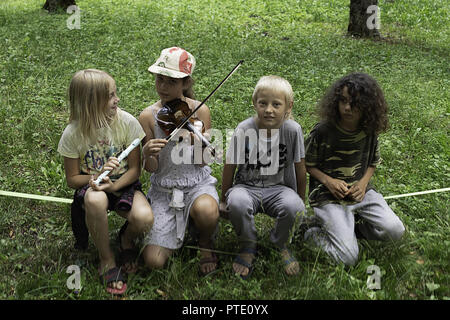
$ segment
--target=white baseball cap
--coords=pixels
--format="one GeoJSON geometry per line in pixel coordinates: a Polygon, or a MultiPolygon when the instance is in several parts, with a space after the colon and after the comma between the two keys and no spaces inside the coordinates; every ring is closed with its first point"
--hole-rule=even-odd
{"type": "Polygon", "coordinates": [[[185,50],[181,48],[177,47],[170,47],[172,48],[167,48],[162,51],[160,56],[155,63],[148,68],[148,71],[152,73],[159,74],[167,76],[174,78],[183,78],[192,75],[196,64],[194,56],[185,50]]]}

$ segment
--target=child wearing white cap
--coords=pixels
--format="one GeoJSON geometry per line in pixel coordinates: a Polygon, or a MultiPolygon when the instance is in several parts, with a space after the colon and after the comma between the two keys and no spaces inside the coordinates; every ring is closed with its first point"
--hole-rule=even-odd
{"type": "MultiPolygon", "coordinates": [[[[180,164],[172,158],[173,150],[177,144],[174,140],[169,142],[165,139],[167,135],[157,122],[158,111],[166,104],[176,99],[186,102],[191,110],[200,104],[193,96],[193,80],[191,76],[194,70],[196,62],[194,56],[182,48],[174,47],[162,50],[161,55],[147,70],[155,75],[155,88],[160,98],[157,102],[143,110],[140,115],[139,120],[146,134],[143,140],[143,146],[144,167],[151,175],[150,179],[151,185],[147,197],[152,206],[155,217],[153,228],[145,238],[145,247],[143,251],[143,257],[147,266],[154,269],[162,268],[174,250],[180,248],[183,244],[186,228],[189,224],[189,231],[193,231],[199,242],[201,258],[199,268],[201,274],[205,275],[217,270],[217,256],[211,251],[218,224],[219,215],[218,208],[219,199],[216,188],[217,180],[211,176],[211,168],[203,164],[184,163],[180,164]]],[[[206,130],[211,128],[210,109],[204,104],[196,113],[196,117],[203,122],[206,130]]],[[[190,150],[194,153],[195,144],[190,150]]]]}

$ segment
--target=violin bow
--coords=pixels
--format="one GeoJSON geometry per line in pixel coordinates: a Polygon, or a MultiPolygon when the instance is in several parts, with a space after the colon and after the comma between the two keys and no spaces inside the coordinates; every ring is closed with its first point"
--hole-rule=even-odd
{"type": "Polygon", "coordinates": [[[239,62],[230,72],[219,84],[199,105],[182,121],[172,132],[167,139],[167,141],[170,141],[178,132],[189,120],[198,109],[220,88],[231,76],[241,65],[244,61],[245,60],[240,60],[239,62]]]}

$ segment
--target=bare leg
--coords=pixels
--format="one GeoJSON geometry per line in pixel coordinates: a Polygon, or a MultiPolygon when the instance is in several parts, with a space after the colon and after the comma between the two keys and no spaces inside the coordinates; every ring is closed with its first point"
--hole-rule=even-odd
{"type": "MultiPolygon", "coordinates": [[[[213,244],[212,242],[212,238],[217,226],[219,217],[219,213],[217,201],[211,196],[207,194],[203,194],[195,200],[190,210],[190,215],[194,221],[195,225],[200,232],[199,239],[199,247],[202,248],[211,249],[213,244]]],[[[208,262],[200,265],[200,270],[203,274],[207,274],[213,271],[217,268],[217,262],[208,262]]],[[[204,250],[200,249],[202,259],[207,259],[213,261],[215,257],[214,253],[209,250],[204,250]]]]}
{"type": "Polygon", "coordinates": [[[143,256],[146,266],[147,266],[152,269],[162,269],[170,256],[171,256],[173,250],[159,246],[155,245],[147,245],[146,247],[145,245],[143,252],[143,256]]]}
{"type": "MultiPolygon", "coordinates": [[[[154,219],[152,210],[146,198],[140,191],[136,191],[133,200],[133,205],[130,211],[126,212],[118,212],[118,214],[127,219],[128,225],[125,231],[122,235],[120,241],[122,249],[135,249],[135,240],[140,237],[144,236],[152,227],[154,219]]],[[[125,271],[131,273],[137,271],[137,265],[134,261],[134,263],[124,265],[125,271]]]]}
{"type": "MultiPolygon", "coordinates": [[[[106,194],[102,191],[95,191],[89,188],[85,195],[84,201],[86,216],[86,224],[93,241],[99,253],[100,264],[99,265],[99,273],[103,274],[116,266],[114,255],[110,247],[109,238],[108,221],[107,212],[108,200],[106,194]]],[[[112,282],[110,287],[117,289],[121,289],[124,284],[120,281],[116,282],[112,282]]]]}

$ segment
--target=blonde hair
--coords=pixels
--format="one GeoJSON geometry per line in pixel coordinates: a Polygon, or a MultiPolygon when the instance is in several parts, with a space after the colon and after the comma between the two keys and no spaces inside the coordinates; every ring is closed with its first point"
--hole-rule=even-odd
{"type": "Polygon", "coordinates": [[[68,91],[69,98],[70,116],[69,121],[74,122],[81,135],[82,139],[88,142],[92,142],[96,137],[96,131],[100,128],[109,128],[117,116],[113,117],[109,116],[107,112],[107,108],[110,95],[110,87],[114,84],[114,80],[110,75],[103,71],[95,69],[87,69],[76,72],[71,81],[68,91]]]}
{"type": "Polygon", "coordinates": [[[255,105],[257,97],[259,91],[265,89],[270,89],[279,91],[284,94],[287,105],[293,104],[294,99],[294,95],[292,87],[289,82],[285,79],[281,77],[274,75],[270,75],[268,76],[264,76],[260,78],[255,87],[254,91],[252,95],[252,100],[255,105]]]}
{"type": "MultiPolygon", "coordinates": [[[[252,101],[255,106],[258,94],[261,90],[268,89],[278,91],[284,95],[286,104],[288,107],[293,105],[294,99],[294,93],[292,87],[289,82],[285,79],[279,76],[274,75],[264,76],[260,78],[256,85],[252,95],[252,101]]],[[[289,111],[289,118],[292,119],[291,113],[289,111]]]]}

